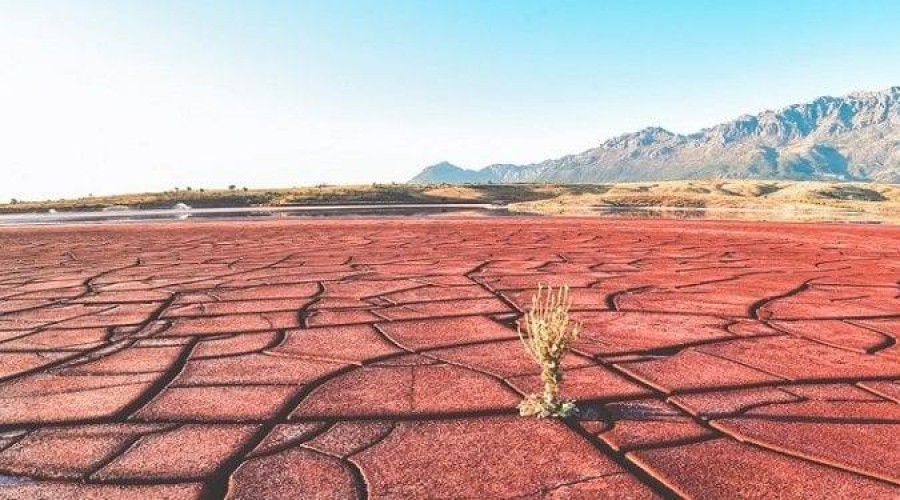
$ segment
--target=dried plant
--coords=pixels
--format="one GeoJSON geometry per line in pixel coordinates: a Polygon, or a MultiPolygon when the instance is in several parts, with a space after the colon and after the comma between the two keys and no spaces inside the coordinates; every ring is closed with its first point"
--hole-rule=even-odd
{"type": "Polygon", "coordinates": [[[577,340],[581,330],[581,325],[570,320],[569,311],[571,304],[569,297],[569,286],[562,285],[555,293],[552,287],[540,285],[532,300],[532,307],[525,317],[525,329],[519,328],[518,332],[526,351],[540,366],[543,385],[543,393],[529,395],[518,405],[521,416],[554,417],[566,417],[578,411],[573,400],[562,401],[558,399],[559,387],[563,377],[561,361],[573,342],[577,340]]]}

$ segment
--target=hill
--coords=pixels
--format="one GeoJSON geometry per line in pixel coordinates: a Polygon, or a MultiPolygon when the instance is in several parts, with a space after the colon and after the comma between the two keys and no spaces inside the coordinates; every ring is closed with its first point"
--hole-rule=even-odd
{"type": "Polygon", "coordinates": [[[746,116],[687,135],[678,134],[659,127],[651,127],[607,140],[599,146],[580,153],[529,165],[496,164],[477,170],[469,170],[444,162],[426,168],[409,182],[414,183],[511,183],[534,182],[587,183],[704,179],[778,179],[801,180],[900,182],[900,85],[878,92],[862,92],[839,97],[821,97],[810,102],[746,116]]]}

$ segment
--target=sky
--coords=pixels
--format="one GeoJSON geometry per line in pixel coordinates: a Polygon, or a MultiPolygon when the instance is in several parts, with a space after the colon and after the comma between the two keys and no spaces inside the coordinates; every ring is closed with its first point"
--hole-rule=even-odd
{"type": "Polygon", "coordinates": [[[655,125],[686,133],[746,114],[855,90],[877,90],[900,84],[900,1],[777,0],[719,1],[632,0],[260,1],[0,0],[0,201],[167,190],[176,187],[284,187],[300,185],[406,181],[424,167],[444,160],[472,169],[494,163],[530,163],[586,150],[613,136],[655,125]]]}

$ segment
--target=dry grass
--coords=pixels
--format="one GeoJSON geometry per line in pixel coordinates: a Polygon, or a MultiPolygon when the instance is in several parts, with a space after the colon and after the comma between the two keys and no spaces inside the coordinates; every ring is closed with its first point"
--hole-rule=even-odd
{"type": "Polygon", "coordinates": [[[511,210],[524,213],[579,215],[590,215],[609,210],[658,208],[673,209],[703,210],[705,216],[716,218],[734,218],[754,220],[835,220],[859,218],[888,222],[900,222],[900,186],[888,184],[745,180],[697,180],[642,183],[628,183],[608,185],[605,191],[579,192],[568,187],[561,187],[558,195],[539,200],[511,204],[511,210]]]}
{"type": "Polygon", "coordinates": [[[559,399],[559,389],[563,376],[561,362],[571,345],[579,337],[581,326],[571,321],[568,314],[571,306],[568,286],[563,285],[555,291],[550,287],[545,288],[541,284],[532,300],[532,307],[525,317],[525,331],[519,330],[519,335],[526,351],[540,366],[543,393],[529,395],[519,405],[520,415],[525,416],[535,416],[539,418],[555,417],[560,418],[569,416],[577,410],[573,401],[559,399]]]}
{"type": "Polygon", "coordinates": [[[457,200],[483,200],[485,197],[485,193],[472,187],[466,186],[458,186],[453,185],[449,186],[438,186],[423,192],[423,195],[438,198],[457,200]]]}

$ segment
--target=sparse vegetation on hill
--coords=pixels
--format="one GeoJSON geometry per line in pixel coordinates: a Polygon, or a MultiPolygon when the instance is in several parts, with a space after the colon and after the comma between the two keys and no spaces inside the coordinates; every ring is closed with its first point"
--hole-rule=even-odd
{"type": "Polygon", "coordinates": [[[639,209],[654,207],[689,210],[703,209],[731,211],[777,211],[783,214],[793,211],[820,211],[824,212],[849,211],[870,214],[876,219],[888,221],[900,221],[900,185],[865,183],[828,183],[824,182],[707,180],[709,181],[680,181],[649,183],[630,183],[593,186],[593,190],[562,189],[554,196],[540,200],[515,203],[510,206],[512,210],[528,213],[545,213],[575,215],[594,213],[598,210],[639,209]]]}
{"type": "Polygon", "coordinates": [[[88,197],[64,200],[27,201],[18,200],[15,204],[0,204],[0,212],[20,212],[45,211],[51,208],[58,210],[99,210],[112,205],[141,209],[170,208],[177,203],[185,203],[193,207],[236,207],[259,206],[359,204],[480,203],[507,203],[539,200],[553,196],[558,192],[558,188],[536,185],[483,185],[477,186],[372,184],[368,185],[323,185],[304,187],[269,189],[210,189],[176,188],[164,192],[88,197]]]}

